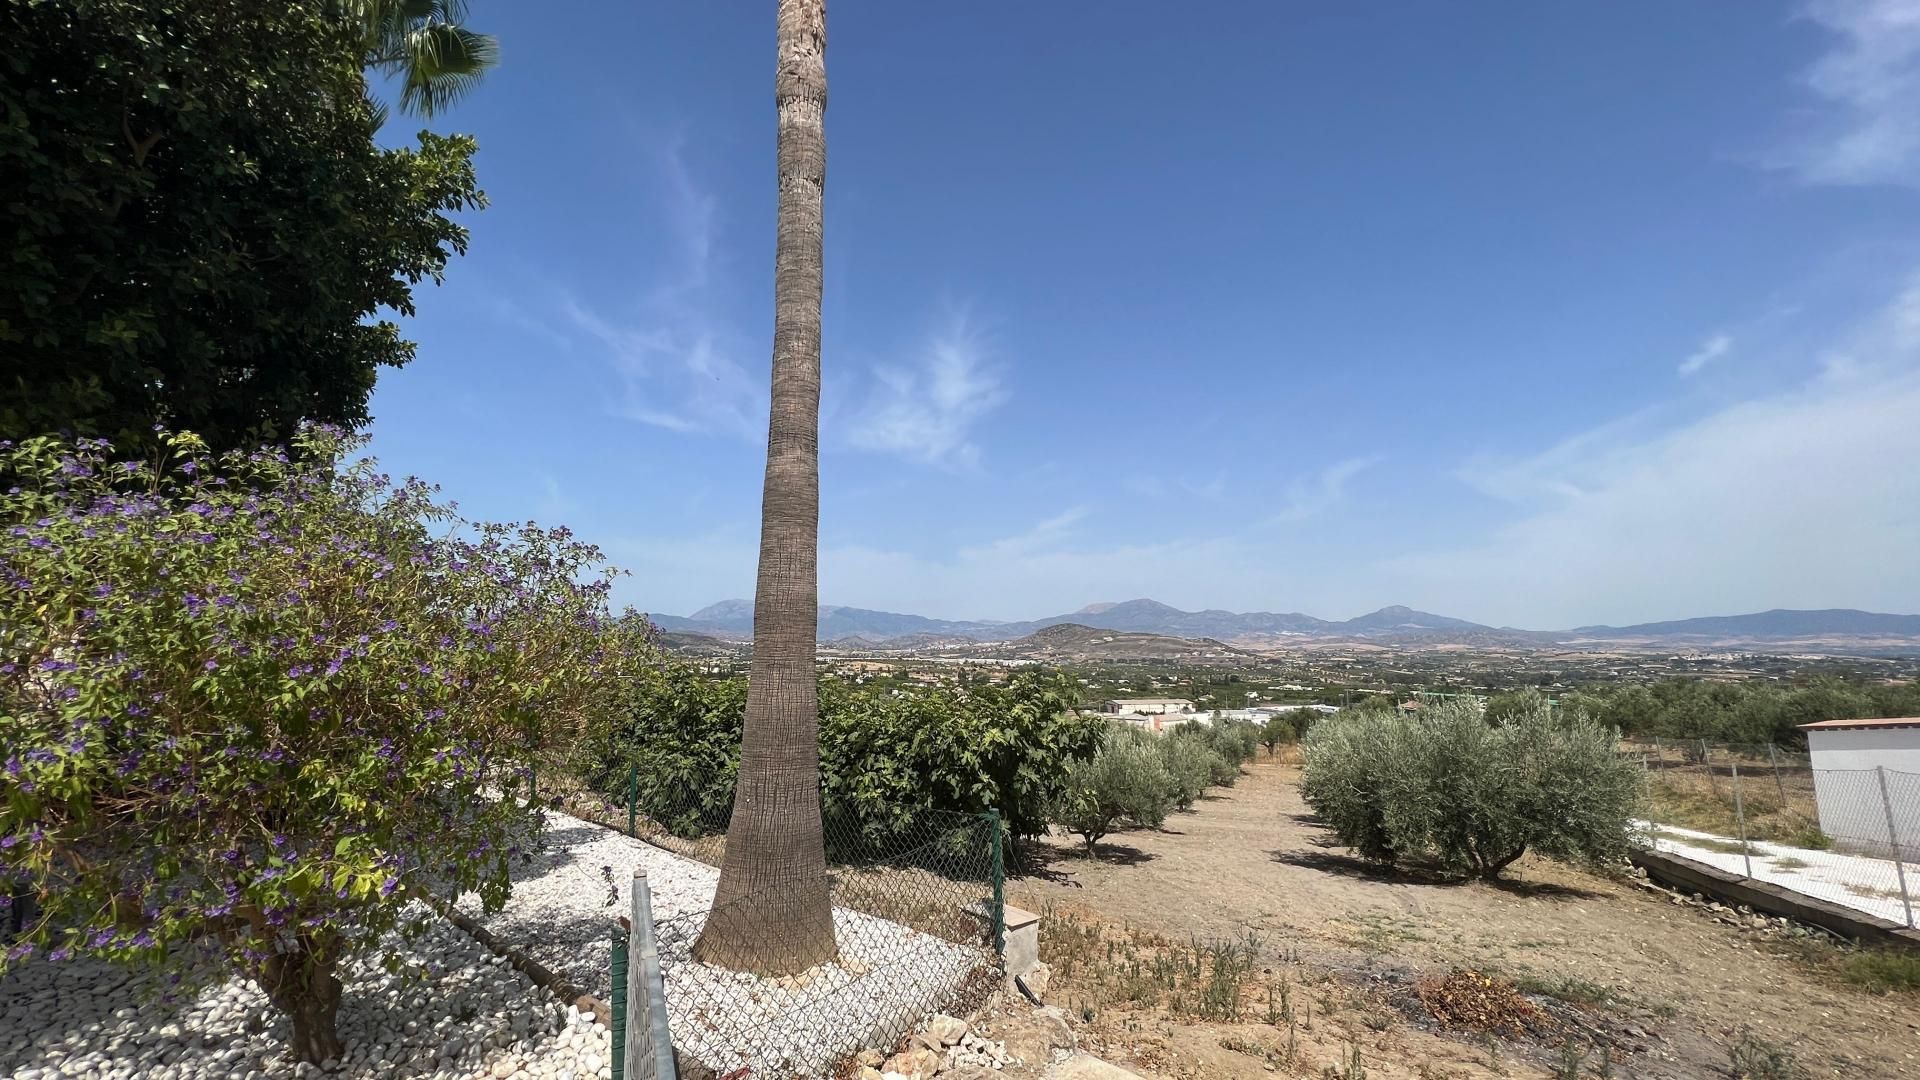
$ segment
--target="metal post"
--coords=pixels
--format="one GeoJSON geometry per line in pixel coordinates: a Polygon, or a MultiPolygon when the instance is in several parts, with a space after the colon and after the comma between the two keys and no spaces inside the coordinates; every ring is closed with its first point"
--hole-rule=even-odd
{"type": "Polygon", "coordinates": [[[1768,742],[1767,747],[1770,764],[1776,784],[1781,809],[1784,813],[1788,806],[1787,800],[1784,790],[1784,783],[1781,777],[1777,755],[1773,744],[1768,742]]]}
{"type": "Polygon", "coordinates": [[[632,879],[627,978],[627,1008],[631,1013],[625,1031],[625,1061],[632,1065],[637,1080],[675,1080],[676,1073],[664,1001],[663,980],[651,912],[648,881],[644,870],[635,869],[632,879]]]}
{"type": "Polygon", "coordinates": [[[628,791],[628,832],[630,837],[637,835],[636,824],[637,802],[637,785],[638,781],[637,764],[630,765],[628,791]]]}
{"type": "Polygon", "coordinates": [[[992,882],[992,898],[993,936],[996,955],[1005,958],[1005,917],[1004,872],[1001,821],[998,808],[987,811],[986,816],[990,834],[990,851],[992,882]]]}
{"type": "Polygon", "coordinates": [[[627,1007],[628,934],[615,932],[612,940],[610,1013],[611,1031],[611,1080],[624,1080],[625,1042],[627,1007]]]}
{"type": "Polygon", "coordinates": [[[1877,766],[1876,770],[1888,829],[1888,835],[1908,928],[1916,928],[1912,899],[1904,871],[1904,854],[1900,845],[1886,779],[1884,766],[1877,766]]]}
{"type": "Polygon", "coordinates": [[[1737,759],[1732,759],[1731,764],[1733,789],[1738,830],[1745,867],[1745,878],[1752,879],[1751,854],[1744,817],[1744,808],[1737,759]]]}
{"type": "Polygon", "coordinates": [[[1703,739],[1699,741],[1702,753],[1702,761],[1709,783],[1710,791],[1716,800],[1718,797],[1718,791],[1711,762],[1710,749],[1706,741],[1703,739]]]}

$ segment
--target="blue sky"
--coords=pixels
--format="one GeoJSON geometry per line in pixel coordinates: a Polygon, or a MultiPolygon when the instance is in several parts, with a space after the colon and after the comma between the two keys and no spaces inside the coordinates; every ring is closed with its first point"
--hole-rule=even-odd
{"type": "MultiPolygon", "coordinates": [[[[1335,619],[1396,602],[1497,624],[1556,627],[1788,607],[1920,608],[1920,1],[1447,5],[894,3],[834,0],[830,16],[821,548],[823,601],[949,617],[1028,618],[1143,595],[1190,608],[1297,610],[1335,619]]],[[[470,516],[567,523],[631,572],[621,598],[645,610],[676,613],[752,592],[765,421],[774,212],[773,4],[579,3],[566,12],[477,0],[470,21],[501,38],[502,67],[435,127],[474,133],[490,209],[471,215],[472,251],[417,295],[417,361],[380,377],[373,449],[392,470],[436,479],[470,516]]]]}

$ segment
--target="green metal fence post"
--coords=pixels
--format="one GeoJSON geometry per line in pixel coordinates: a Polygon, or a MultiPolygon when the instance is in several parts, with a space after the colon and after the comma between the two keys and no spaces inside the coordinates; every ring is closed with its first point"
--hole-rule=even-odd
{"type": "Polygon", "coordinates": [[[636,823],[637,803],[637,764],[630,765],[628,791],[628,832],[630,837],[637,835],[636,823]]]}
{"type": "Polygon", "coordinates": [[[1005,957],[1005,916],[1004,871],[1001,819],[998,809],[991,809],[985,814],[990,831],[990,852],[992,883],[992,898],[993,936],[996,955],[1005,957]]]}
{"type": "Polygon", "coordinates": [[[611,960],[611,1080],[624,1080],[625,1032],[627,1017],[627,995],[628,935],[624,930],[613,937],[611,960]]]}

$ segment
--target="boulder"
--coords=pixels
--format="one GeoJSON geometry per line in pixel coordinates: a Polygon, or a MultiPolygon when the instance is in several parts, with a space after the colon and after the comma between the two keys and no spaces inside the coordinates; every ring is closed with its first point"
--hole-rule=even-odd
{"type": "Polygon", "coordinates": [[[969,1032],[966,1021],[948,1015],[937,1014],[928,1021],[924,1032],[935,1045],[934,1049],[942,1049],[960,1042],[969,1032]]]}
{"type": "Polygon", "coordinates": [[[883,1066],[883,1072],[890,1074],[898,1074],[906,1080],[930,1080],[939,1070],[942,1063],[940,1055],[923,1047],[919,1047],[901,1052],[888,1059],[883,1066]]]}

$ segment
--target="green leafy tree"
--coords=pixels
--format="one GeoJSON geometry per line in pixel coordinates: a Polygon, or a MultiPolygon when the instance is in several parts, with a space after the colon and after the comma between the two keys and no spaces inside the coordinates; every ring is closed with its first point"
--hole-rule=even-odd
{"type": "Polygon", "coordinates": [[[1520,690],[1497,693],[1490,697],[1485,707],[1484,716],[1487,722],[1496,726],[1503,725],[1547,707],[1546,698],[1535,688],[1525,688],[1520,690]]]}
{"type": "Polygon", "coordinates": [[[1424,858],[1450,873],[1493,879],[1529,849],[1559,860],[1596,865],[1614,864],[1624,858],[1640,803],[1642,776],[1639,766],[1616,753],[1617,732],[1577,715],[1555,718],[1543,703],[1500,726],[1489,725],[1474,702],[1453,701],[1431,707],[1418,717],[1343,713],[1314,727],[1305,741],[1306,767],[1301,793],[1344,843],[1368,859],[1390,864],[1424,858]]]}
{"type": "MultiPolygon", "coordinates": [[[[455,215],[484,205],[472,168],[473,140],[423,133],[410,148],[382,149],[373,140],[381,112],[367,95],[364,69],[394,18],[369,29],[367,9],[348,3],[259,4],[234,0],[26,0],[0,9],[0,206],[0,236],[8,254],[0,266],[0,439],[59,433],[108,437],[124,452],[152,451],[154,426],[195,431],[216,451],[290,439],[303,420],[359,426],[378,370],[408,363],[415,351],[390,315],[413,315],[413,286],[441,273],[469,236],[455,215]]],[[[446,96],[421,90],[423,107],[446,96]]],[[[415,4],[374,5],[395,13],[415,4]]]]}
{"type": "Polygon", "coordinates": [[[1271,716],[1261,725],[1259,737],[1261,742],[1267,749],[1269,756],[1274,756],[1279,745],[1293,744],[1298,738],[1294,724],[1290,714],[1276,714],[1271,716]]]}
{"type": "Polygon", "coordinates": [[[1175,809],[1186,810],[1211,786],[1218,782],[1215,778],[1228,767],[1223,759],[1208,744],[1204,738],[1181,733],[1177,730],[1154,738],[1153,745],[1158,749],[1163,767],[1172,780],[1172,801],[1175,809]]]}
{"type": "MultiPolygon", "coordinates": [[[[1009,833],[1018,839],[1041,834],[1072,762],[1091,756],[1106,725],[1073,709],[1074,684],[1057,674],[1022,672],[1002,688],[912,685],[895,690],[858,686],[828,675],[820,680],[823,816],[859,838],[863,851],[883,850],[908,835],[928,812],[975,814],[998,808],[1009,833]]],[[[630,681],[622,706],[593,723],[577,745],[575,765],[594,788],[624,803],[630,767],[637,768],[639,810],[684,836],[725,827],[734,796],[746,692],[742,680],[708,678],[681,663],[666,663],[630,681]]]]}
{"type": "Polygon", "coordinates": [[[0,960],[0,969],[38,954],[172,965],[185,975],[238,970],[253,979],[291,1020],[293,1057],[312,1063],[342,1056],[335,1024],[342,963],[399,923],[409,890],[474,891],[493,909],[508,896],[508,857],[532,836],[538,819],[526,801],[505,796],[555,740],[600,707],[642,646],[605,629],[607,583],[594,550],[559,530],[463,523],[416,480],[395,487],[366,460],[335,469],[356,445],[327,430],[297,435],[294,459],[279,451],[211,458],[193,435],[162,435],[173,460],[116,459],[103,442],[0,444],[0,469],[24,480],[0,501],[0,878],[25,883],[39,913],[0,960]]]}
{"type": "Polygon", "coordinates": [[[1098,842],[1124,821],[1144,827],[1156,827],[1162,824],[1175,802],[1176,779],[1166,771],[1164,751],[1154,744],[1156,737],[1118,730],[1110,732],[1094,755],[1069,766],[1063,789],[1053,805],[1052,820],[1057,826],[1082,838],[1089,859],[1095,856],[1098,842]]]}

